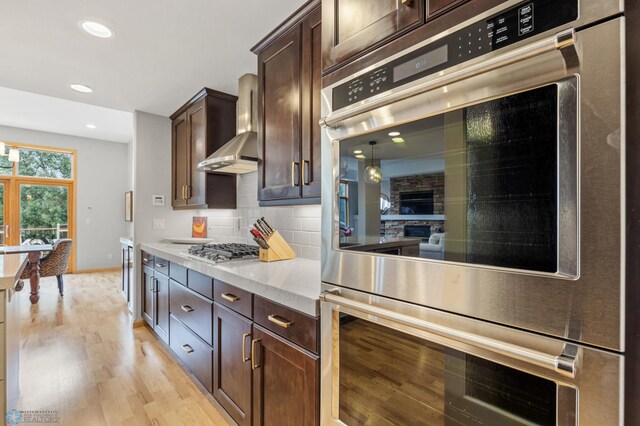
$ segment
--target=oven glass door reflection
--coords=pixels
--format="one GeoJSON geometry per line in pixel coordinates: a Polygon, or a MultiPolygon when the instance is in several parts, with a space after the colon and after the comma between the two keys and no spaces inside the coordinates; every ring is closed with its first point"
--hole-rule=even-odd
{"type": "Polygon", "coordinates": [[[339,419],[348,425],[556,425],[558,385],[554,382],[471,355],[455,350],[352,316],[345,315],[340,317],[339,348],[339,419]]]}

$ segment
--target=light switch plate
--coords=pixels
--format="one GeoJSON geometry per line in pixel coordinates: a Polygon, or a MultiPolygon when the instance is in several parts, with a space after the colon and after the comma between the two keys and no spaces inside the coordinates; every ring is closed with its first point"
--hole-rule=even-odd
{"type": "Polygon", "coordinates": [[[165,228],[165,219],[163,218],[153,218],[152,221],[152,229],[157,230],[164,230],[165,228]]]}

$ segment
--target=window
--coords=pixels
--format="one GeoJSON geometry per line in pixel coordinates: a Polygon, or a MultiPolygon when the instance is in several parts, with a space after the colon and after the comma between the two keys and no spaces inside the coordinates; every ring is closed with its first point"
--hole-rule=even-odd
{"type": "Polygon", "coordinates": [[[72,179],[72,174],[73,154],[70,153],[20,148],[20,161],[18,164],[17,176],[26,176],[46,178],[67,179],[72,179]]]}
{"type": "MultiPolygon", "coordinates": [[[[59,238],[74,238],[74,223],[75,151],[40,147],[23,146],[5,141],[5,156],[0,156],[0,244],[11,245],[42,243],[52,243],[59,238]],[[20,157],[19,161],[14,164],[8,161],[6,154],[10,148],[18,148],[20,157]]],[[[73,250],[70,262],[70,270],[74,271],[75,250],[73,250]]]]}

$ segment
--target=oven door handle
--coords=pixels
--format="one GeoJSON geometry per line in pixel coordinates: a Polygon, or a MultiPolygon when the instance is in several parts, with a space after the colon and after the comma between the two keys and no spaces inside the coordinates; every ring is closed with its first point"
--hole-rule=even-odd
{"type": "Polygon", "coordinates": [[[575,378],[576,370],[576,360],[578,352],[578,347],[567,343],[561,355],[553,355],[470,333],[426,321],[365,303],[339,296],[331,292],[325,292],[320,296],[321,300],[348,308],[367,314],[415,328],[466,344],[500,354],[549,369],[567,377],[575,378]]]}
{"type": "Polygon", "coordinates": [[[482,61],[468,67],[460,69],[414,85],[409,86],[385,96],[375,98],[347,108],[340,112],[330,114],[320,119],[320,127],[331,127],[338,123],[358,115],[407,98],[425,92],[463,80],[528,59],[547,53],[567,48],[576,45],[576,33],[574,27],[558,33],[552,37],[546,38],[482,61]]]}

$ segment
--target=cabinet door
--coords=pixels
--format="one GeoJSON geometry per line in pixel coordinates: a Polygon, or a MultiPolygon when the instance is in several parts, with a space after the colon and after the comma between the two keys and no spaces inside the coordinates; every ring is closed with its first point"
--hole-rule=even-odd
{"type": "Polygon", "coordinates": [[[319,425],[319,366],[318,357],[306,352],[283,339],[254,324],[254,339],[257,349],[253,356],[254,369],[253,376],[254,426],[272,425],[285,426],[319,425]]]}
{"type": "Polygon", "coordinates": [[[187,205],[186,191],[189,181],[189,144],[189,133],[187,117],[187,112],[185,112],[172,121],[172,207],[183,207],[187,205]]]}
{"type": "Polygon", "coordinates": [[[128,250],[128,246],[123,244],[121,247],[121,270],[122,274],[121,279],[121,290],[122,294],[126,297],[126,291],[128,276],[128,264],[129,260],[128,255],[129,254],[128,250]]]}
{"type": "Polygon", "coordinates": [[[214,307],[214,390],[213,394],[216,399],[240,426],[247,426],[251,424],[251,366],[248,357],[250,352],[251,328],[251,321],[235,313],[220,305],[215,302],[214,307]]]}
{"type": "Polygon", "coordinates": [[[144,265],[142,275],[142,281],[143,285],[142,294],[142,309],[143,317],[149,326],[154,327],[155,315],[154,298],[155,282],[153,269],[144,265]]]}
{"type": "Polygon", "coordinates": [[[300,116],[301,104],[300,100],[301,82],[301,53],[300,49],[301,33],[299,25],[277,40],[258,56],[259,76],[259,99],[263,100],[259,108],[258,165],[259,192],[258,197],[260,201],[271,200],[301,198],[300,179],[300,140],[301,120],[300,116]]]}
{"type": "Polygon", "coordinates": [[[134,251],[132,247],[128,247],[129,258],[127,272],[128,272],[127,293],[127,297],[128,305],[131,311],[132,305],[132,297],[131,297],[134,286],[135,288],[134,261],[134,251]]]}
{"type": "Polygon", "coordinates": [[[189,132],[190,156],[188,162],[189,171],[188,176],[187,204],[190,206],[201,206],[206,207],[206,173],[197,171],[197,164],[207,158],[207,142],[206,138],[207,132],[207,118],[204,98],[196,103],[187,110],[187,119],[189,132]]]}
{"type": "Polygon", "coordinates": [[[302,198],[313,198],[320,197],[321,193],[320,181],[321,177],[321,138],[319,121],[321,117],[321,105],[320,98],[322,85],[321,74],[321,11],[319,7],[302,22],[302,37],[303,53],[302,64],[303,68],[302,73],[303,94],[302,99],[302,161],[301,166],[302,178],[302,198]]]}
{"type": "Polygon", "coordinates": [[[154,329],[158,335],[165,343],[169,343],[169,313],[170,309],[169,304],[169,278],[163,274],[155,273],[155,314],[154,329]]]}
{"type": "Polygon", "coordinates": [[[328,71],[353,58],[361,55],[397,35],[423,23],[425,15],[424,10],[425,0],[378,0],[374,1],[366,0],[322,0],[322,19],[323,71],[328,71]]]}

